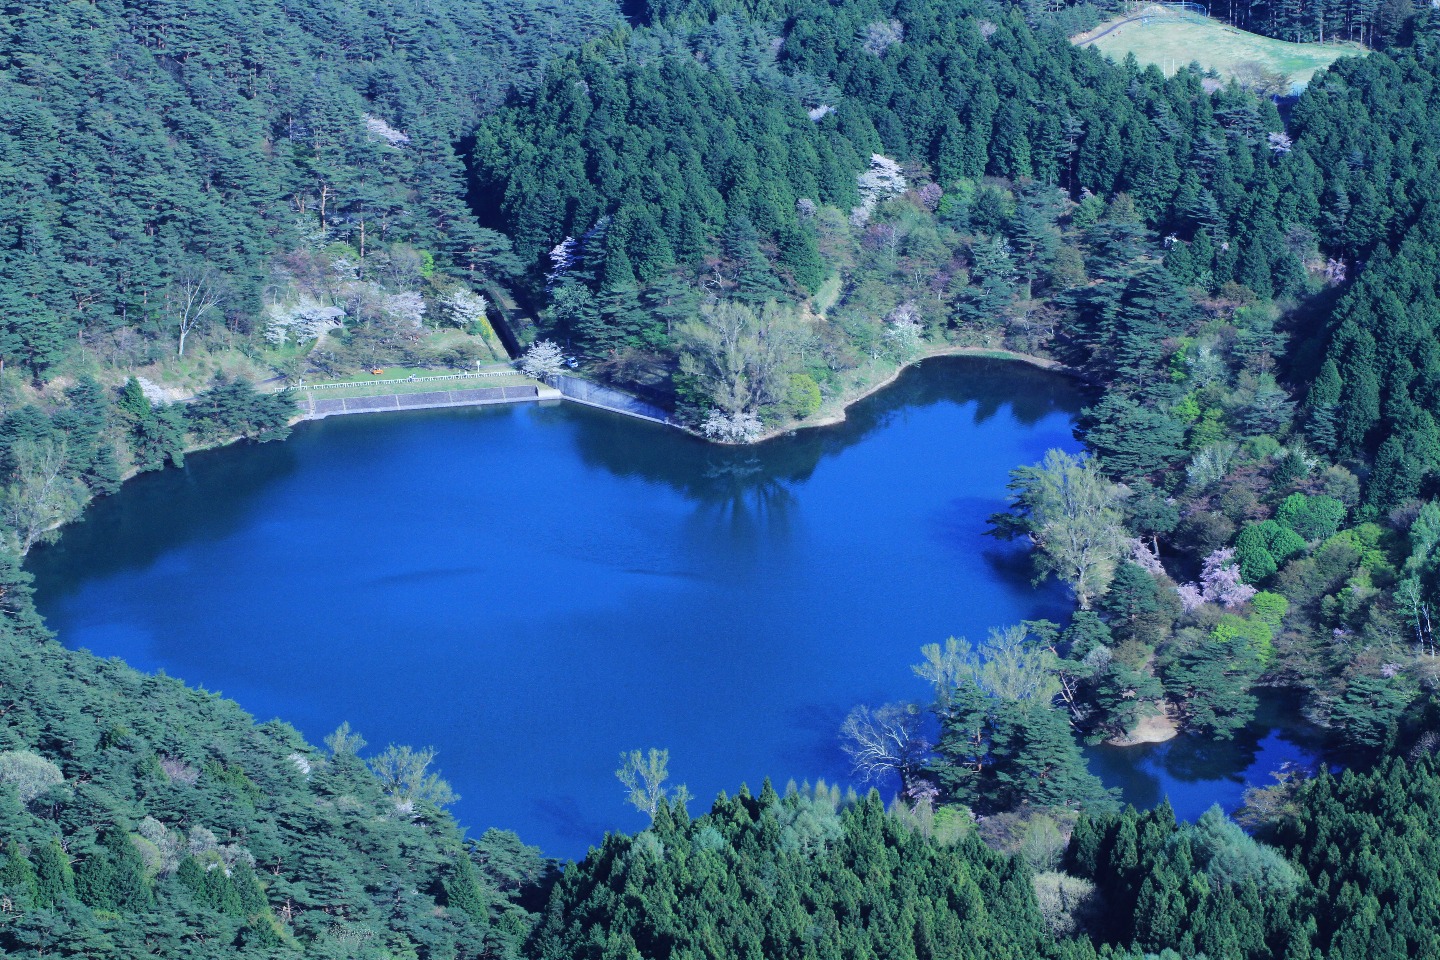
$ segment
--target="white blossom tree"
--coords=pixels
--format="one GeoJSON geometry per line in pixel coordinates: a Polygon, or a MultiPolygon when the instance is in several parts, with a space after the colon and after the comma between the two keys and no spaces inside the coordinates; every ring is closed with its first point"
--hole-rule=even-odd
{"type": "Polygon", "coordinates": [[[861,203],[851,211],[851,223],[858,227],[867,223],[881,200],[903,194],[909,186],[897,162],[880,154],[872,154],[870,166],[856,177],[861,203]]]}
{"type": "Polygon", "coordinates": [[[328,330],[341,327],[346,312],[340,307],[324,303],[315,297],[302,292],[294,301],[282,303],[275,302],[266,307],[266,340],[277,347],[293,340],[298,343],[316,339],[328,330]]]}
{"type": "Polygon", "coordinates": [[[577,263],[580,251],[580,244],[575,238],[567,236],[565,239],[552,248],[548,255],[552,265],[551,269],[547,274],[547,289],[558,283],[571,268],[577,263]]]}
{"type": "Polygon", "coordinates": [[[1239,564],[1233,548],[1224,548],[1212,552],[1205,560],[1202,567],[1201,586],[1205,599],[1231,609],[1242,606],[1255,596],[1256,589],[1243,581],[1239,564]]]}
{"type": "Polygon", "coordinates": [[[488,305],[488,299],[462,286],[457,286],[445,294],[440,301],[449,322],[462,328],[486,321],[486,312],[488,305]]]}
{"type": "Polygon", "coordinates": [[[887,21],[879,21],[868,24],[862,32],[862,48],[865,52],[875,56],[882,56],[890,47],[903,41],[904,37],[904,27],[898,19],[891,19],[887,21]]]}
{"type": "Polygon", "coordinates": [[[547,383],[565,369],[565,360],[560,347],[550,340],[539,340],[532,344],[520,361],[520,370],[525,376],[547,383]]]}
{"type": "Polygon", "coordinates": [[[410,143],[410,138],[404,133],[396,129],[380,117],[365,113],[362,118],[367,132],[397,149],[401,149],[410,143]]]}
{"type": "Polygon", "coordinates": [[[420,293],[412,291],[403,291],[396,293],[383,295],[382,310],[393,319],[418,329],[423,325],[426,308],[423,297],[420,293]]]}
{"type": "Polygon", "coordinates": [[[748,412],[727,413],[715,407],[708,412],[706,418],[701,425],[701,430],[707,438],[727,443],[748,443],[759,437],[762,431],[762,423],[755,414],[748,412]]]}
{"type": "Polygon", "coordinates": [[[923,342],[923,330],[918,309],[914,301],[907,301],[894,309],[886,319],[886,327],[883,338],[889,352],[899,361],[907,361],[919,352],[923,342]]]}

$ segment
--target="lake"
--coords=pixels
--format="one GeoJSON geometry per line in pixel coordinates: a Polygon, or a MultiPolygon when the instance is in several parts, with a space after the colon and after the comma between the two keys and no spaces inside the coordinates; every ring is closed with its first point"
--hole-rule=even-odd
{"type": "MultiPolygon", "coordinates": [[[[225,693],[261,719],[280,716],[315,742],[346,720],[379,750],[389,743],[437,747],[439,770],[463,797],[453,811],[475,834],[489,825],[513,830],[552,856],[580,856],[608,830],[644,827],[614,775],[622,750],[668,748],[672,781],[689,785],[697,813],[720,791],[792,779],[853,782],[836,732],[851,707],[927,696],[910,667],[924,644],[1067,610],[1059,588],[1031,586],[1024,549],[984,537],[987,516],[1004,508],[1008,472],[1056,447],[1079,450],[1071,428],[1084,399],[1073,381],[1013,362],[957,358],[929,361],[851,409],[848,421],[742,449],[714,447],[671,429],[575,405],[526,405],[338,418],[302,425],[286,443],[239,446],[192,456],[184,469],[139,476],[30,558],[40,608],[64,643],[225,693]]],[[[1228,797],[1285,759],[1307,759],[1305,744],[1260,726],[1215,764],[1185,759],[1184,741],[1123,751],[1091,750],[1098,771],[1139,805],[1180,790],[1195,803],[1228,797]]]]}

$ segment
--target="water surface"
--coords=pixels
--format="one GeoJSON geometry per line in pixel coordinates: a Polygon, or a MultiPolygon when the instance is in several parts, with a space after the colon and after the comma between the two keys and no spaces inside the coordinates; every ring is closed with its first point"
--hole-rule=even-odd
{"type": "Polygon", "coordinates": [[[380,749],[389,742],[438,747],[441,771],[463,797],[454,811],[475,832],[490,825],[511,829],[552,855],[579,856],[608,829],[642,827],[613,774],[622,749],[668,747],[672,774],[706,804],[717,792],[771,778],[850,780],[835,731],[851,706],[926,696],[910,668],[923,644],[1066,610],[1058,589],[1032,587],[1024,552],[984,536],[987,515],[1003,509],[1008,472],[1056,447],[1077,450],[1071,424],[1083,400],[1072,381],[1009,362],[953,358],[929,363],[852,409],[848,422],[744,449],[716,448],[669,429],[574,405],[529,405],[336,418],[302,426],[286,443],[238,447],[190,457],[186,468],[139,477],[30,559],[41,608],[64,642],[225,693],[260,718],[282,717],[315,742],[346,720],[380,749]]]}
{"type": "Polygon", "coordinates": [[[1168,799],[1180,820],[1195,820],[1214,804],[1230,814],[1241,808],[1247,788],[1275,786],[1274,774],[1290,769],[1311,776],[1327,765],[1334,769],[1323,731],[1301,720],[1299,696],[1291,691],[1259,690],[1255,720],[1229,740],[1213,740],[1185,734],[1163,743],[1119,747],[1100,745],[1085,750],[1090,767],[1108,786],[1121,788],[1123,799],[1139,808],[1150,808],[1168,799]]]}

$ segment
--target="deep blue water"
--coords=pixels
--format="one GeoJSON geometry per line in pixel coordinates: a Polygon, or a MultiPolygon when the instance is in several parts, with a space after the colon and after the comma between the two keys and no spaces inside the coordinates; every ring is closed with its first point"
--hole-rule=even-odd
{"type": "MultiPolygon", "coordinates": [[[[231,448],[191,457],[186,468],[139,477],[30,559],[42,610],[65,642],[225,693],[261,719],[281,716],[315,742],[347,719],[377,749],[390,742],[437,746],[441,771],[463,797],[454,812],[474,831],[499,825],[556,856],[579,856],[608,829],[644,826],[613,775],[622,749],[668,747],[671,773],[701,800],[764,777],[851,781],[835,732],[852,705],[925,697],[926,687],[909,671],[922,644],[1065,610],[1059,590],[1031,587],[1023,551],[983,536],[988,515],[1002,509],[1008,471],[1056,447],[1077,450],[1071,422],[1083,399],[1066,379],[996,360],[931,361],[852,410],[848,422],[739,451],[706,445],[675,431],[577,406],[520,406],[339,418],[302,426],[286,443],[231,448]]],[[[1168,774],[1151,784],[1147,763],[1174,746],[1097,754],[1111,780],[1138,794],[1176,788],[1206,795],[1216,770],[1197,786],[1168,774]]]]}

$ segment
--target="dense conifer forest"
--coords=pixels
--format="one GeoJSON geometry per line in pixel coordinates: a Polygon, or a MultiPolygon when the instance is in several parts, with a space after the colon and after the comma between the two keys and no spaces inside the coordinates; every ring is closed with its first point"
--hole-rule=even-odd
{"type": "Polygon", "coordinates": [[[1219,76],[1110,63],[1066,36],[1115,11],[1078,5],[939,0],[659,0],[655,2],[137,3],[12,3],[0,15],[0,950],[17,956],[634,957],[1401,957],[1437,955],[1435,607],[1440,600],[1440,123],[1440,14],[1404,1],[1216,6],[1212,14],[1284,39],[1353,38],[1376,52],[1340,62],[1285,102],[1219,76]],[[549,341],[592,377],[666,403],[690,429],[722,442],[751,442],[836,408],[907,363],[942,351],[1004,350],[1063,365],[1098,387],[1081,425],[1089,453],[1018,465],[993,533],[1030,544],[1036,575],[1065,583],[1076,608],[1068,621],[998,625],[984,643],[914,637],[925,702],[859,708],[843,731],[858,765],[899,773],[903,789],[891,804],[817,783],[719,798],[705,814],[656,794],[650,830],[604,838],[583,862],[562,869],[509,833],[462,833],[444,809],[453,797],[425,750],[370,750],[346,727],[315,748],[281,722],[259,724],[225,699],[60,646],[38,620],[18,558],[132,473],[175,465],[200,445],[284,439],[294,410],[290,383],[390,364],[469,369],[490,326],[509,323],[523,340],[549,341]],[[1193,825],[1119,806],[1086,767],[1079,748],[1160,721],[1195,737],[1230,738],[1252,719],[1261,686],[1300,690],[1306,715],[1360,755],[1355,769],[1252,791],[1237,825],[1215,809],[1193,825]]]}

